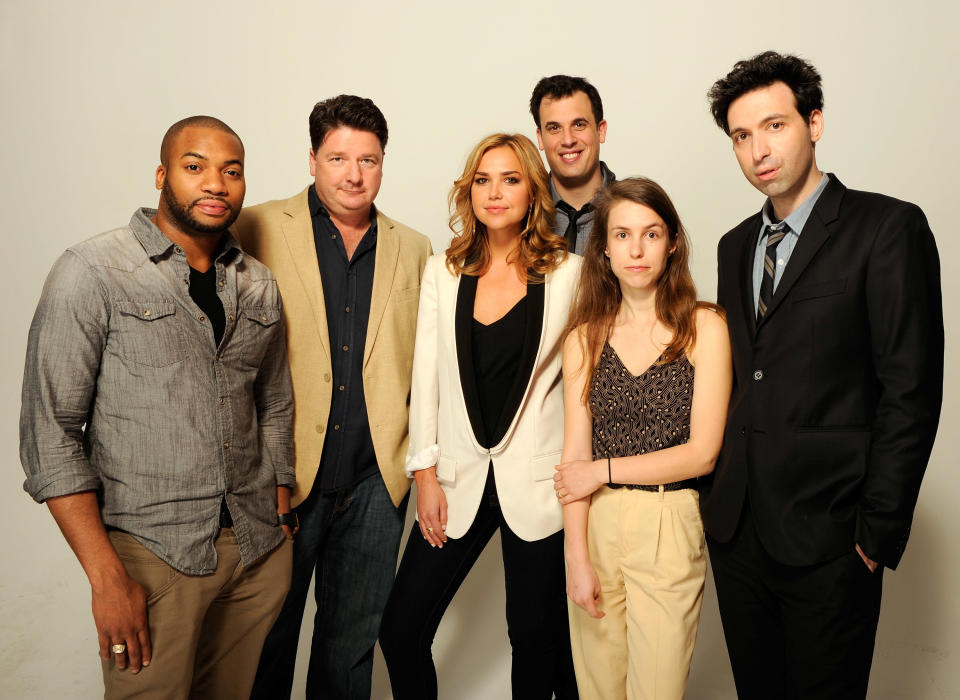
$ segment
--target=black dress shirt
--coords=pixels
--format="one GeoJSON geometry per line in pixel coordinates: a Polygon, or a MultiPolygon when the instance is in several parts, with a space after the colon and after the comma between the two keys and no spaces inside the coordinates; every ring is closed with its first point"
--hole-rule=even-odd
{"type": "Polygon", "coordinates": [[[362,376],[362,369],[374,276],[377,235],[376,212],[371,206],[371,224],[349,260],[342,236],[313,188],[309,188],[308,199],[324,296],[332,364],[333,390],[328,426],[316,484],[323,493],[350,487],[378,471],[366,406],[362,376]]]}

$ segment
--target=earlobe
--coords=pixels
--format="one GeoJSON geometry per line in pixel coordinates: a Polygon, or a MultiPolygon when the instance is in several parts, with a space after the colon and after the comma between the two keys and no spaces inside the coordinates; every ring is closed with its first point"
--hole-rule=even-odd
{"type": "Polygon", "coordinates": [[[314,177],[316,176],[316,155],[313,149],[308,149],[308,153],[309,169],[310,175],[314,177]]]}
{"type": "Polygon", "coordinates": [[[824,124],[823,113],[819,110],[813,110],[810,115],[809,122],[809,126],[812,143],[817,143],[823,134],[824,124]]]}
{"type": "Polygon", "coordinates": [[[607,128],[607,123],[605,119],[598,124],[598,138],[600,144],[605,143],[605,139],[607,128]]]}
{"type": "Polygon", "coordinates": [[[542,151],[544,150],[541,134],[541,130],[538,128],[536,132],[537,141],[539,150],[542,151]]]}
{"type": "Polygon", "coordinates": [[[165,167],[162,165],[158,165],[155,175],[155,187],[157,190],[161,190],[165,181],[165,167]]]}

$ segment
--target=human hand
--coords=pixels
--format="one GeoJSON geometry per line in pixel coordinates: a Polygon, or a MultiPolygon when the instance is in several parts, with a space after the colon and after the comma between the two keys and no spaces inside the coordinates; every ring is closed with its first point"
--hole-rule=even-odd
{"type": "Polygon", "coordinates": [[[417,484],[417,514],[419,527],[424,538],[433,547],[438,547],[442,548],[447,539],[445,532],[447,521],[447,504],[445,495],[436,477],[435,467],[417,471],[415,477],[417,484]]]}
{"type": "Polygon", "coordinates": [[[871,559],[864,553],[859,544],[856,545],[856,550],[866,566],[868,567],[872,574],[877,570],[879,563],[871,559]]]}
{"type": "Polygon", "coordinates": [[[598,609],[601,589],[598,577],[595,569],[590,562],[586,561],[578,564],[568,564],[567,577],[567,594],[574,603],[587,612],[590,617],[599,619],[606,614],[598,609]]]}
{"type": "Polygon", "coordinates": [[[104,661],[113,656],[118,669],[123,670],[129,667],[130,671],[136,675],[142,667],[149,666],[152,656],[151,644],[147,620],[146,591],[139,583],[122,571],[107,579],[101,587],[93,589],[92,600],[93,615],[97,630],[100,656],[104,661]],[[120,653],[114,653],[111,647],[122,644],[125,649],[120,653]]]}
{"type": "Polygon", "coordinates": [[[565,505],[574,501],[582,499],[593,493],[606,482],[596,475],[595,462],[587,460],[576,460],[555,466],[557,471],[554,478],[557,497],[561,504],[565,505]]]}

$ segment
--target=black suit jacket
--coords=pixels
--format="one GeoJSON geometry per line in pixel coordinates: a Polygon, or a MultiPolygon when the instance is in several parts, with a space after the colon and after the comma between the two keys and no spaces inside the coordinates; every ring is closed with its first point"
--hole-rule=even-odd
{"type": "Polygon", "coordinates": [[[757,326],[752,278],[754,254],[763,220],[758,212],[722,237],[718,250],[718,303],[727,310],[734,362],[734,383],[723,446],[714,474],[704,480],[701,501],[704,524],[711,537],[724,543],[734,536],[748,492],[751,512],[764,547],[775,559],[790,565],[811,565],[847,553],[858,543],[870,558],[895,569],[906,545],[919,488],[936,433],[942,396],[943,330],[939,261],[934,239],[922,211],[917,206],[881,195],[849,190],[834,175],[820,196],[798,240],[764,320],[757,326]]]}

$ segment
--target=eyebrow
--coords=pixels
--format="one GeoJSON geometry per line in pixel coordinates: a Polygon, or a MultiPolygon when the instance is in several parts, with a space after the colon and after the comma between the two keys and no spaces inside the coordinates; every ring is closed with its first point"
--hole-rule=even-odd
{"type": "MultiPolygon", "coordinates": [[[[785,119],[789,116],[784,113],[775,113],[766,116],[758,122],[761,124],[765,124],[771,121],[785,119]]],[[[739,131],[745,131],[747,127],[737,126],[731,126],[730,131],[731,135],[739,131]]]]}
{"type": "MultiPolygon", "coordinates": [[[[191,157],[205,161],[210,161],[207,157],[199,153],[195,152],[186,152],[180,156],[181,159],[191,157]]],[[[225,160],[224,165],[236,165],[243,166],[243,161],[239,159],[230,159],[226,161],[225,160]]]]}
{"type": "MultiPolygon", "coordinates": [[[[501,171],[500,175],[518,175],[522,174],[521,171],[515,170],[509,170],[507,171],[501,171]]],[[[477,170],[475,174],[476,175],[490,176],[487,172],[477,170]]]]}

